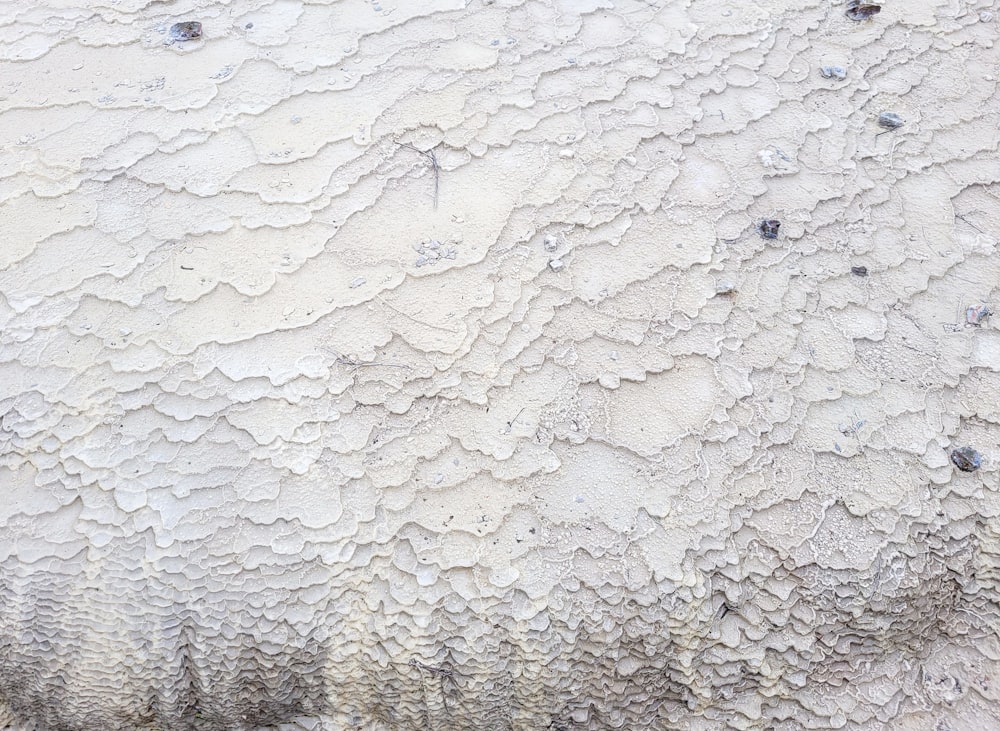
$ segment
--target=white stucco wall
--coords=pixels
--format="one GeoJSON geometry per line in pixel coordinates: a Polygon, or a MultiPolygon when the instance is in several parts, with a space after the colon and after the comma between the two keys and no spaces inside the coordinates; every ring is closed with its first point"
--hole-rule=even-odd
{"type": "Polygon", "coordinates": [[[393,0],[188,2],[14,0],[0,6],[0,621],[0,722],[19,729],[234,729],[281,723],[316,729],[982,729],[999,726],[1000,328],[967,308],[1000,308],[998,27],[994,2],[888,1],[871,21],[852,22],[839,2],[642,2],[638,0],[393,0]],[[961,446],[978,450],[981,468],[961,473],[949,458],[961,446]],[[201,21],[201,39],[169,43],[172,23],[201,21]],[[777,239],[759,235],[762,219],[781,221],[777,239]],[[895,131],[877,125],[885,110],[905,120],[895,131]]]}

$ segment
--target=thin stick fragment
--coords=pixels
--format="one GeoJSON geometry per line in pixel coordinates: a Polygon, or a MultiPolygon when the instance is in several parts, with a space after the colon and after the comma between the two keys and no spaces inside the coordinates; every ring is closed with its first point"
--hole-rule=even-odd
{"type": "Polygon", "coordinates": [[[425,670],[432,673],[450,678],[453,677],[453,671],[446,667],[437,667],[423,663],[412,658],[408,663],[410,666],[415,667],[421,670],[425,670]]]}
{"type": "Polygon", "coordinates": [[[523,412],[525,411],[526,407],[522,407],[512,419],[507,422],[507,426],[503,434],[508,434],[511,432],[513,425],[518,419],[523,412]]]}
{"type": "Polygon", "coordinates": [[[410,365],[378,361],[364,362],[345,356],[330,348],[322,348],[335,356],[335,362],[341,365],[349,366],[353,369],[370,366],[389,367],[411,369],[410,365]]]}
{"type": "Polygon", "coordinates": [[[434,324],[415,317],[397,308],[377,295],[375,298],[378,302],[392,310],[398,314],[418,324],[424,325],[424,326],[452,333],[458,333],[459,329],[434,324]]]}
{"type": "Polygon", "coordinates": [[[963,221],[976,230],[985,235],[986,232],[975,224],[968,220],[964,215],[960,214],[955,214],[955,218],[959,219],[963,221]]]}
{"type": "Polygon", "coordinates": [[[426,157],[431,161],[434,175],[434,194],[433,205],[436,211],[438,207],[439,189],[439,165],[433,150],[425,151],[421,150],[413,145],[408,143],[402,143],[397,141],[398,145],[408,148],[426,157]]]}

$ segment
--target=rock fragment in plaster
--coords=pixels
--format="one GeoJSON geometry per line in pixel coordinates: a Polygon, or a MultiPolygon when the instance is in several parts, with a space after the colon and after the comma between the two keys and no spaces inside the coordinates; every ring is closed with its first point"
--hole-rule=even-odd
{"type": "Polygon", "coordinates": [[[181,42],[199,39],[202,35],[202,24],[197,21],[184,21],[172,24],[169,30],[169,35],[171,40],[181,42]]]}
{"type": "Polygon", "coordinates": [[[905,123],[902,117],[897,113],[889,111],[880,112],[878,119],[879,126],[889,130],[893,130],[903,126],[905,123]]]}

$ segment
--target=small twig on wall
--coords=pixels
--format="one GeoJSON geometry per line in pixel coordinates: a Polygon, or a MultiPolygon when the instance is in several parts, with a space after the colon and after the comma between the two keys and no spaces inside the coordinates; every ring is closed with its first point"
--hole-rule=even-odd
{"type": "Polygon", "coordinates": [[[513,425],[524,411],[526,407],[522,407],[513,418],[506,423],[507,425],[504,434],[508,434],[511,432],[513,425]]]}
{"type": "Polygon", "coordinates": [[[433,204],[435,211],[438,207],[439,189],[439,172],[440,168],[433,149],[428,151],[423,151],[411,144],[396,141],[398,145],[408,148],[426,157],[431,161],[434,177],[434,195],[433,204]]]}
{"type": "Polygon", "coordinates": [[[418,324],[431,328],[453,333],[458,333],[459,329],[434,324],[415,317],[399,309],[379,296],[375,296],[375,300],[402,316],[418,324]]]}
{"type": "Polygon", "coordinates": [[[963,221],[971,227],[985,235],[986,232],[978,226],[967,219],[964,215],[960,214],[954,214],[955,218],[963,221]]]}
{"type": "Polygon", "coordinates": [[[335,362],[339,364],[351,367],[354,370],[361,367],[374,366],[400,368],[411,369],[409,365],[377,361],[364,362],[342,355],[336,351],[329,348],[322,348],[335,356],[335,362]]]}
{"type": "Polygon", "coordinates": [[[408,662],[410,666],[442,676],[453,678],[453,672],[450,668],[444,667],[437,667],[429,665],[413,659],[408,662]]]}

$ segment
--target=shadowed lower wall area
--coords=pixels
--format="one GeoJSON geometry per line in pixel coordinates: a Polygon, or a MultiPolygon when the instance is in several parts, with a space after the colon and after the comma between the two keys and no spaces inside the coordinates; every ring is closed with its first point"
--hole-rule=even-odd
{"type": "Polygon", "coordinates": [[[885,0],[880,12],[840,2],[620,0],[266,0],[190,2],[16,0],[0,5],[0,727],[16,731],[402,731],[741,730],[983,731],[1000,726],[1000,321],[1000,118],[998,21],[992,1],[885,0]]]}

